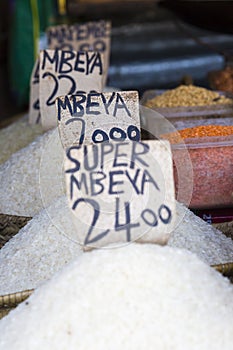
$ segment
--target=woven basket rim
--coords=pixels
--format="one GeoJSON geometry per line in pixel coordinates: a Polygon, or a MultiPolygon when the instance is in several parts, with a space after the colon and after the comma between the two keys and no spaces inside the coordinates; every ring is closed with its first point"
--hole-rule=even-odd
{"type": "Polygon", "coordinates": [[[26,290],[18,292],[1,295],[0,296],[0,309],[3,308],[12,308],[16,306],[25,300],[33,293],[34,289],[28,289],[30,290],[26,290]]]}
{"type": "MultiPolygon", "coordinates": [[[[24,300],[32,294],[35,290],[36,289],[30,289],[26,290],[20,291],[14,293],[10,293],[2,295],[0,295],[0,307],[1,307],[6,304],[8,305],[12,304],[16,304],[14,303],[17,302],[22,299],[22,301],[24,300]]],[[[228,273],[233,276],[233,262],[227,262],[229,263],[217,264],[211,265],[209,266],[220,272],[224,274],[226,274],[228,273]]]]}
{"type": "Polygon", "coordinates": [[[224,275],[229,277],[233,277],[233,262],[229,262],[227,263],[212,265],[210,266],[213,268],[224,275]]]}
{"type": "MultiPolygon", "coordinates": [[[[26,300],[35,290],[36,289],[29,289],[23,291],[1,295],[0,296],[0,319],[4,317],[12,310],[16,307],[22,302],[26,300]]],[[[233,278],[233,262],[229,262],[229,263],[210,265],[213,268],[224,276],[233,278]]]]}

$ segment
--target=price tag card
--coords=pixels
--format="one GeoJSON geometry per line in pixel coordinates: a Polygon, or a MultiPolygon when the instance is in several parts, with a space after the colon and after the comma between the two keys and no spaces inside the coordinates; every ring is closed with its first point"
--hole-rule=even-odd
{"type": "Polygon", "coordinates": [[[39,57],[35,62],[32,72],[30,82],[30,94],[29,113],[29,124],[34,125],[32,124],[37,124],[41,123],[41,119],[39,101],[39,57]]]}
{"type": "Polygon", "coordinates": [[[112,141],[123,141],[127,140],[140,141],[140,135],[139,97],[137,91],[122,91],[124,92],[101,93],[91,92],[89,93],[79,92],[75,95],[69,96],[61,96],[56,99],[56,107],[59,131],[63,147],[66,149],[74,145],[98,143],[112,141]]]}
{"type": "Polygon", "coordinates": [[[89,22],[81,24],[65,25],[52,26],[47,29],[47,34],[48,48],[51,49],[69,50],[80,51],[94,51],[102,53],[104,58],[104,65],[103,74],[104,86],[106,82],[109,64],[110,53],[111,35],[111,22],[102,20],[98,21],[89,22]]]}
{"type": "Polygon", "coordinates": [[[94,90],[98,92],[102,92],[103,57],[101,53],[88,51],[84,52],[53,50],[45,50],[40,52],[39,79],[39,93],[42,127],[46,130],[53,128],[57,125],[55,101],[58,96],[69,94],[75,94],[76,92],[81,90],[87,92],[94,90]]]}
{"type": "Polygon", "coordinates": [[[67,195],[70,208],[73,214],[76,231],[71,233],[70,238],[80,243],[86,248],[95,248],[104,247],[111,243],[118,245],[135,241],[165,244],[174,225],[175,219],[175,200],[171,152],[169,141],[152,141],[135,142],[137,141],[111,142],[91,145],[73,146],[67,150],[64,163],[67,195]]]}

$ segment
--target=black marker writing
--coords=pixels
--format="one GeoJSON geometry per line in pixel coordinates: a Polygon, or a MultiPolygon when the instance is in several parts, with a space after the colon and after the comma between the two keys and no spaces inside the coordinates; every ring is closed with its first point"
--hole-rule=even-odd
{"type": "Polygon", "coordinates": [[[73,71],[81,72],[87,75],[92,74],[96,69],[99,75],[103,75],[103,65],[101,56],[99,52],[78,52],[67,50],[44,50],[42,54],[42,58],[41,69],[42,71],[46,71],[48,67],[51,69],[51,65],[56,73],[63,74],[67,74],[73,71]]]}
{"type": "MultiPolygon", "coordinates": [[[[122,96],[118,93],[113,92],[110,96],[108,102],[103,93],[91,92],[87,94],[79,91],[69,99],[67,98],[63,102],[61,98],[58,98],[57,107],[58,112],[57,113],[58,120],[61,120],[62,110],[69,109],[71,116],[78,116],[80,117],[86,115],[97,115],[101,114],[100,109],[102,106],[102,110],[105,110],[106,114],[116,117],[124,112],[126,116],[132,117],[128,109],[127,105],[122,96]],[[95,99],[98,98],[98,101],[95,99]]],[[[136,126],[131,125],[127,131],[131,140],[138,140],[140,137],[140,132],[136,126]]],[[[114,134],[115,130],[111,136],[112,139],[114,139],[114,134]]]]}

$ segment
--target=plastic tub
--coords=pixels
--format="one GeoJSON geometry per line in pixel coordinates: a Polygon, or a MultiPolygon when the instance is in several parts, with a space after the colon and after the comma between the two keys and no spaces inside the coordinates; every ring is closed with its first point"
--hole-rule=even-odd
{"type": "MultiPolygon", "coordinates": [[[[229,207],[233,207],[233,135],[225,137],[211,137],[187,139],[182,143],[172,145],[174,168],[174,174],[177,199],[193,209],[197,209],[229,207]]],[[[207,105],[194,107],[152,108],[143,107],[147,101],[167,90],[148,90],[144,94],[141,100],[141,118],[142,128],[149,131],[149,135],[153,138],[160,138],[160,135],[192,127],[203,125],[223,125],[228,126],[233,125],[233,105],[223,104],[207,105]]],[[[233,94],[220,92],[219,93],[227,97],[232,98],[233,94]]]]}
{"type": "MultiPolygon", "coordinates": [[[[153,113],[153,110],[159,113],[165,117],[176,129],[180,130],[180,129],[192,127],[200,125],[209,125],[213,124],[224,125],[233,125],[233,104],[216,104],[212,105],[205,105],[201,106],[161,108],[155,107],[150,109],[153,113]]],[[[143,107],[147,101],[161,94],[167,90],[147,90],[143,95],[140,102],[143,107]]],[[[154,121],[152,117],[147,118],[147,113],[142,113],[142,127],[148,130],[153,130],[154,126],[154,121]]],[[[218,91],[219,94],[233,99],[233,95],[230,93],[218,91]]],[[[146,110],[150,108],[145,107],[146,110]]],[[[163,132],[167,132],[166,130],[163,132]]]]}
{"type": "MultiPolygon", "coordinates": [[[[230,226],[230,223],[232,223],[232,230],[233,228],[233,208],[224,208],[210,209],[204,208],[206,209],[201,209],[193,210],[194,214],[195,214],[200,217],[205,221],[210,224],[222,224],[224,223],[226,227],[230,226]]],[[[217,225],[217,228],[224,233],[225,232],[221,230],[222,225],[217,225]]]]}
{"type": "Polygon", "coordinates": [[[191,208],[196,209],[227,207],[233,207],[233,135],[230,136],[222,137],[211,137],[187,139],[184,144],[176,144],[172,145],[172,150],[174,165],[174,177],[176,189],[176,193],[180,193],[177,199],[186,204],[191,208]],[[184,175],[187,171],[183,156],[183,152],[186,146],[191,160],[193,171],[193,178],[189,180],[192,181],[193,189],[190,203],[186,203],[188,187],[178,181],[178,176],[177,169],[184,175]]]}

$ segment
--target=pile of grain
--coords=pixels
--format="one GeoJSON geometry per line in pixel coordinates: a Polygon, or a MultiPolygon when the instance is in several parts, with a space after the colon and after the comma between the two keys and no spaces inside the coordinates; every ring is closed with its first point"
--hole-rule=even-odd
{"type": "Polygon", "coordinates": [[[233,242],[231,238],[227,237],[218,230],[197,216],[183,205],[177,202],[177,222],[175,230],[171,233],[168,244],[170,246],[188,250],[197,255],[202,260],[210,265],[221,264],[233,261],[233,242]]]}
{"type": "Polygon", "coordinates": [[[63,271],[41,287],[25,302],[0,321],[0,350],[50,349],[62,350],[85,349],[155,349],[160,350],[169,349],[230,350],[232,346],[233,322],[233,287],[225,278],[190,253],[173,248],[150,245],[131,244],[120,249],[98,250],[84,254],[75,261],[67,266],[63,271]]]}
{"type": "Polygon", "coordinates": [[[160,95],[157,96],[152,99],[148,100],[145,105],[150,108],[161,107],[172,107],[199,106],[206,105],[227,104],[232,104],[233,100],[220,95],[219,93],[205,89],[205,88],[198,87],[191,85],[186,86],[182,85],[174,89],[169,90],[160,95]]]}
{"type": "Polygon", "coordinates": [[[37,215],[8,242],[4,246],[0,251],[0,295],[16,292],[37,287],[42,282],[52,277],[53,274],[61,269],[65,264],[81,254],[82,252],[79,245],[73,242],[67,237],[75,228],[72,224],[72,214],[68,207],[65,197],[62,197],[47,209],[43,210],[37,215]]]}
{"type": "MultiPolygon", "coordinates": [[[[47,280],[64,265],[82,253],[79,245],[70,239],[73,235],[76,229],[72,222],[72,215],[70,211],[65,197],[61,197],[47,209],[42,211],[39,215],[35,216],[25,227],[0,250],[0,295],[6,294],[28,289],[35,288],[43,281],[47,280]]],[[[219,231],[213,228],[182,205],[177,202],[177,216],[176,229],[172,233],[168,245],[178,247],[185,248],[197,254],[201,259],[209,264],[216,264],[232,261],[233,251],[233,243],[231,239],[226,237],[219,231]]]]}
{"type": "Polygon", "coordinates": [[[16,152],[20,149],[27,146],[31,142],[39,135],[42,134],[42,128],[40,124],[34,125],[28,125],[28,115],[26,115],[7,127],[0,130],[0,164],[6,161],[12,154],[16,152]]]}
{"type": "Polygon", "coordinates": [[[233,135],[233,126],[213,125],[199,125],[201,126],[190,127],[192,128],[187,128],[177,131],[164,134],[163,134],[159,136],[163,139],[169,140],[169,142],[173,144],[182,142],[184,140],[190,138],[210,137],[214,137],[218,136],[220,137],[225,136],[229,136],[233,135]]]}
{"type": "Polygon", "coordinates": [[[57,128],[37,138],[29,145],[15,153],[4,163],[0,167],[0,213],[27,216],[33,216],[38,213],[41,209],[47,206],[56,198],[64,193],[62,185],[64,181],[64,176],[62,167],[63,161],[63,150],[57,128]]]}

